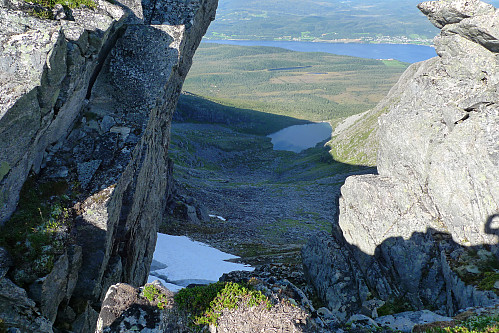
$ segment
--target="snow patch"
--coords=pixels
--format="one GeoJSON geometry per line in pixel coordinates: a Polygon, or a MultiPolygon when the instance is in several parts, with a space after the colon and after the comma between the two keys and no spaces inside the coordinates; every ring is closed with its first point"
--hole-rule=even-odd
{"type": "Polygon", "coordinates": [[[192,240],[185,236],[175,236],[158,233],[158,237],[148,282],[151,282],[159,279],[169,290],[176,291],[193,283],[198,284],[207,284],[217,282],[220,277],[225,273],[238,270],[251,271],[255,270],[252,266],[226,261],[232,259],[237,259],[238,257],[218,250],[206,244],[192,240]]]}
{"type": "Polygon", "coordinates": [[[214,218],[216,218],[220,220],[225,222],[226,220],[224,217],[216,215],[211,215],[210,213],[209,217],[214,218]]]}

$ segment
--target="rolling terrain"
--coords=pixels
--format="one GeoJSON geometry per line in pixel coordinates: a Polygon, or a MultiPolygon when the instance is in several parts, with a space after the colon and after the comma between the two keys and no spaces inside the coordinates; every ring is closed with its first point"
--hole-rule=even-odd
{"type": "MultiPolygon", "coordinates": [[[[362,0],[347,0],[343,1],[335,0],[285,0],[261,1],[251,0],[247,1],[239,0],[221,1],[217,14],[217,18],[211,25],[206,37],[216,39],[285,40],[316,40],[320,41],[341,40],[373,42],[405,43],[409,42],[429,44],[438,31],[416,7],[420,0],[407,0],[403,1],[391,0],[374,1],[362,0]]],[[[497,6],[499,1],[492,0],[487,2],[497,6]]]]}
{"type": "Polygon", "coordinates": [[[321,53],[304,53],[269,47],[251,47],[211,44],[202,44],[195,55],[194,64],[184,85],[184,90],[215,102],[240,109],[248,109],[306,120],[331,120],[349,116],[372,108],[388,91],[408,65],[397,61],[383,61],[321,53]]]}
{"type": "Polygon", "coordinates": [[[300,265],[300,249],[309,237],[317,231],[330,231],[336,212],[335,199],[345,178],[351,174],[372,173],[374,169],[359,165],[344,164],[334,160],[323,142],[300,153],[273,150],[270,138],[265,136],[288,126],[326,119],[334,124],[350,115],[362,112],[374,106],[388,91],[408,65],[397,61],[381,61],[319,53],[300,53],[277,48],[202,44],[184,86],[172,127],[171,157],[174,161],[174,175],[182,194],[205,206],[210,214],[224,217],[226,222],[214,217],[201,224],[171,221],[162,226],[162,232],[173,234],[184,234],[228,252],[241,256],[245,262],[256,264],[272,262],[289,262],[300,265]]]}

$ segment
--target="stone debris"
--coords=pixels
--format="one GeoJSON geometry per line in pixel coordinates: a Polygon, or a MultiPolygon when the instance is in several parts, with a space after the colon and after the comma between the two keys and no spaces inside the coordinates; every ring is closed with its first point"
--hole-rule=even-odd
{"type": "Polygon", "coordinates": [[[78,181],[80,182],[80,186],[85,189],[89,184],[91,182],[92,178],[103,161],[99,160],[93,160],[88,162],[80,163],[77,165],[78,181]]]}
{"type": "Polygon", "coordinates": [[[378,323],[371,318],[367,316],[360,314],[356,314],[351,316],[350,317],[347,321],[346,325],[351,325],[351,327],[355,329],[358,328],[364,328],[376,331],[379,327],[378,323]]]}
{"type": "Polygon", "coordinates": [[[378,325],[389,328],[396,331],[406,332],[411,333],[415,325],[421,325],[436,322],[448,322],[452,321],[452,318],[439,315],[432,312],[428,310],[421,310],[423,311],[404,312],[386,316],[379,317],[375,321],[378,325]]]}

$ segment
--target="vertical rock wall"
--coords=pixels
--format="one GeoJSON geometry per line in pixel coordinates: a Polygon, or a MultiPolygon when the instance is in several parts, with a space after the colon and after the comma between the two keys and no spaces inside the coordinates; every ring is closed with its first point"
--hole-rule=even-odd
{"type": "Polygon", "coordinates": [[[122,9],[105,1],[97,1],[97,10],[81,9],[73,10],[74,21],[56,21],[39,19],[19,10],[15,10],[20,4],[8,1],[0,6],[0,210],[0,224],[10,217],[16,206],[20,190],[30,171],[38,172],[44,164],[49,153],[57,149],[69,133],[79,116],[92,75],[112,43],[126,16],[122,9]]]}
{"type": "Polygon", "coordinates": [[[184,80],[191,65],[194,53],[211,20],[215,18],[216,1],[201,1],[197,11],[191,20],[185,26],[178,26],[174,29],[169,31],[173,38],[172,44],[178,51],[172,69],[171,74],[150,115],[143,137],[133,152],[131,161],[125,170],[118,183],[111,199],[109,206],[110,218],[108,224],[109,247],[105,250],[112,256],[120,256],[123,266],[123,281],[135,285],[145,284],[147,278],[156,240],[156,234],[158,223],[163,217],[165,209],[168,190],[171,180],[171,163],[167,155],[170,136],[170,124],[182,86],[184,80]]]}
{"type": "Polygon", "coordinates": [[[86,198],[76,206],[77,214],[72,234],[76,243],[59,258],[50,274],[29,286],[29,293],[13,284],[5,274],[10,267],[1,267],[0,285],[7,286],[0,291],[0,318],[8,318],[8,325],[31,331],[49,332],[53,323],[76,332],[94,332],[101,300],[110,285],[123,281],[136,286],[146,283],[155,246],[158,222],[162,219],[172,182],[172,164],[168,157],[171,118],[195,51],[211,21],[215,18],[217,0],[167,0],[163,1],[122,1],[114,5],[100,1],[96,10],[76,9],[70,12],[75,21],[50,21],[37,19],[13,8],[25,6],[11,1],[0,8],[1,21],[0,93],[0,221],[6,220],[15,208],[20,190],[28,173],[41,171],[42,176],[76,180],[86,198]],[[35,319],[40,323],[36,329],[31,326],[35,319]],[[16,293],[23,296],[16,306],[16,293]]]}
{"type": "Polygon", "coordinates": [[[335,248],[351,261],[347,270],[341,263],[326,266],[326,259],[321,259],[319,253],[327,257],[333,256],[327,237],[323,235],[311,241],[304,251],[304,263],[310,279],[320,294],[333,308],[339,295],[344,299],[352,298],[351,307],[359,312],[372,297],[403,303],[407,302],[413,309],[430,308],[450,315],[462,307],[495,303],[496,293],[477,286],[488,268],[492,275],[494,270],[482,263],[485,257],[495,264],[499,255],[498,238],[499,204],[499,91],[498,53],[499,33],[497,29],[498,11],[490,5],[477,1],[452,0],[423,2],[419,7],[442,32],[434,39],[438,57],[411,66],[391,94],[386,100],[398,101],[388,106],[389,112],[380,118],[378,165],[379,175],[366,175],[349,177],[342,188],[339,202],[340,212],[338,220],[339,232],[334,235],[335,248]],[[338,275],[344,275],[347,280],[363,281],[356,288],[342,289],[334,285],[338,275]],[[359,291],[364,283],[369,287],[369,293],[359,291]],[[354,267],[356,275],[348,274],[350,267],[354,267]],[[468,254],[476,256],[476,260],[470,260],[468,254]],[[337,293],[330,292],[336,287],[337,293]]]}

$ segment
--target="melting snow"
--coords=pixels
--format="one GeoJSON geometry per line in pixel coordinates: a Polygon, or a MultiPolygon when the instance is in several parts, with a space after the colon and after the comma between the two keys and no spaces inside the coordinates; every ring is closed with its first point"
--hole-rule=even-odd
{"type": "Polygon", "coordinates": [[[237,259],[238,257],[218,250],[206,244],[191,240],[185,236],[175,236],[158,233],[158,237],[148,282],[158,279],[170,290],[176,291],[192,283],[201,284],[206,284],[216,282],[225,273],[240,270],[251,271],[255,269],[251,266],[225,261],[231,259],[237,259]]]}

